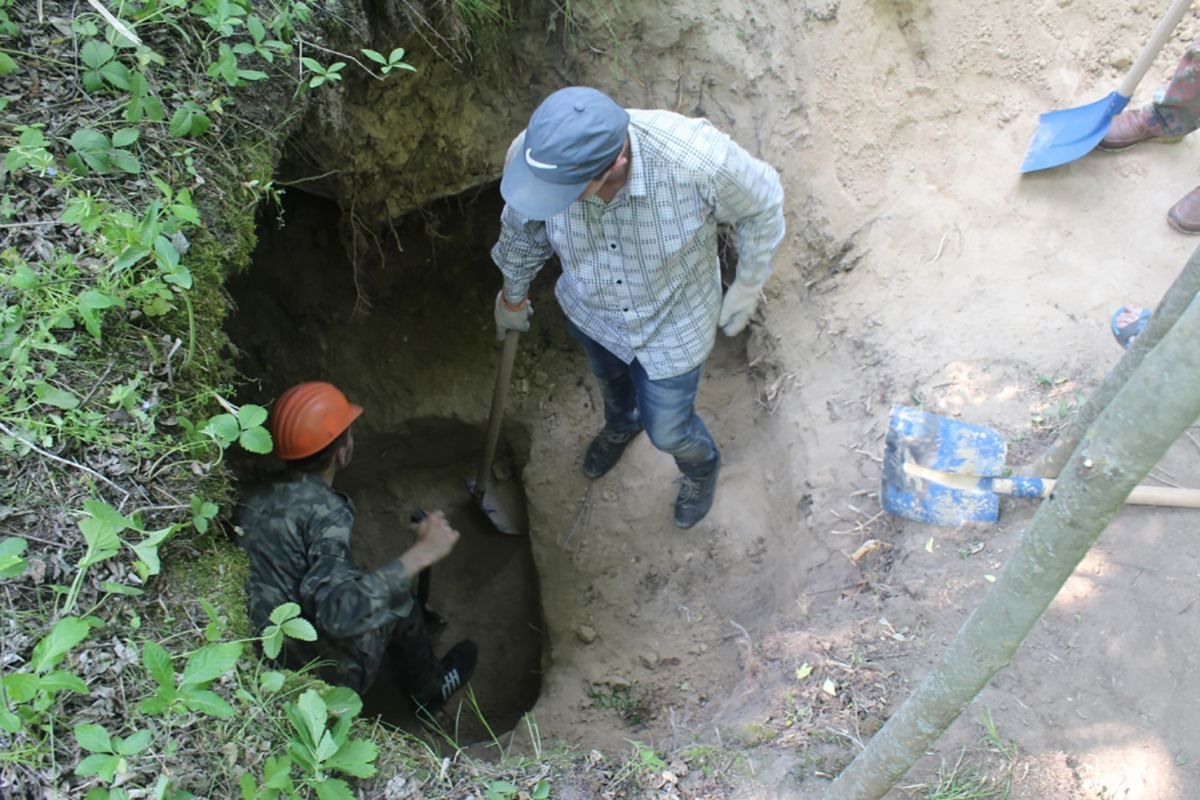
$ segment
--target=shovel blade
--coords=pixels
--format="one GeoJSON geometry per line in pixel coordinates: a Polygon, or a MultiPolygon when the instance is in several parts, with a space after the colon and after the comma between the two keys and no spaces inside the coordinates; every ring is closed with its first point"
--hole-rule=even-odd
{"type": "Polygon", "coordinates": [[[1083,106],[1041,114],[1020,171],[1024,173],[1055,167],[1077,159],[1092,151],[1108,131],[1112,118],[1122,111],[1130,99],[1114,91],[1106,97],[1083,106]]]}
{"type": "Polygon", "coordinates": [[[473,500],[498,533],[509,535],[524,535],[527,528],[527,519],[523,512],[524,508],[523,498],[512,496],[515,492],[505,491],[505,487],[489,482],[481,491],[474,480],[469,478],[464,481],[473,500]]]}
{"type": "Polygon", "coordinates": [[[910,463],[945,473],[978,476],[994,476],[1003,472],[1007,444],[998,432],[984,427],[945,418],[907,406],[895,406],[892,410],[885,442],[880,498],[884,510],[899,517],[927,524],[955,526],[968,522],[993,522],[998,519],[999,503],[996,493],[980,488],[952,488],[914,475],[904,467],[910,463]]]}

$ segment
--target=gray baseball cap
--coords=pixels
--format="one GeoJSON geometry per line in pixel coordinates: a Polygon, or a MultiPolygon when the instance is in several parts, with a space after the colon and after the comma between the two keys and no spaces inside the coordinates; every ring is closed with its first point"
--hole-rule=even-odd
{"type": "Polygon", "coordinates": [[[535,110],[526,129],[521,152],[515,154],[505,168],[500,187],[505,201],[523,215],[538,220],[544,220],[559,214],[578,198],[588,183],[612,165],[624,145],[630,114],[602,92],[588,87],[567,87],[550,94],[535,110]]]}

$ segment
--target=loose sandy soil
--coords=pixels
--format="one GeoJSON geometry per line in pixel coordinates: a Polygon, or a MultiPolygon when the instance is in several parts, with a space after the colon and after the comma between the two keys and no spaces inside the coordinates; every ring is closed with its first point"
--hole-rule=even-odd
{"type": "MultiPolygon", "coordinates": [[[[999,429],[1009,438],[1011,463],[1032,457],[1122,353],[1108,331],[1109,314],[1123,301],[1154,305],[1196,244],[1165,225],[1165,210],[1200,180],[1200,140],[1092,156],[1048,173],[1021,177],[1017,171],[1039,113],[1106,95],[1148,34],[1160,9],[1142,4],[1118,11],[1105,2],[1010,3],[824,2],[724,5],[696,0],[656,12],[628,10],[638,37],[611,92],[625,103],[705,115],[780,169],[788,195],[789,238],[778,255],[761,326],[748,336],[721,340],[708,364],[698,404],[726,459],[716,507],[702,526],[681,533],[670,522],[675,466],[642,438],[615,471],[591,485],[578,469],[584,446],[601,422],[598,392],[553,303],[549,275],[537,287],[534,331],[522,344],[508,431],[529,497],[532,554],[540,574],[544,657],[535,714],[543,734],[613,751],[635,738],[675,754],[694,744],[746,751],[736,766],[714,759],[736,797],[813,797],[920,680],[1002,567],[1035,507],[1028,501],[1005,502],[999,525],[955,530],[896,521],[878,511],[879,459],[891,404],[914,404],[999,429]],[[847,556],[871,538],[886,544],[855,566],[847,556]]],[[[1013,798],[1182,798],[1200,796],[1198,708],[1195,511],[1127,509],[1105,533],[1019,652],[904,783],[929,784],[967,748],[965,764],[993,775],[1011,774],[1013,798]],[[987,713],[1015,756],[982,742],[987,713]]],[[[358,276],[375,303],[370,314],[350,314],[355,294],[348,266],[326,267],[328,286],[232,287],[257,322],[234,336],[274,389],[318,369],[367,407],[363,435],[394,433],[414,418],[449,418],[483,426],[496,354],[489,343],[490,300],[499,281],[485,259],[495,228],[494,196],[467,210],[451,246],[407,228],[396,264],[427,264],[421,280],[358,276]],[[473,248],[471,264],[451,263],[473,248]]],[[[1200,485],[1200,451],[1184,439],[1153,474],[1179,485],[1200,485]]],[[[1133,101],[1146,102],[1200,24],[1190,15],[1133,101]]],[[[303,216],[286,229],[293,269],[318,250],[303,216]]],[[[437,590],[503,604],[515,587],[455,584],[453,576],[437,590]]],[[[706,781],[696,769],[681,785],[684,796],[709,796],[706,781]]],[[[384,494],[348,472],[362,507],[384,494]]]]}

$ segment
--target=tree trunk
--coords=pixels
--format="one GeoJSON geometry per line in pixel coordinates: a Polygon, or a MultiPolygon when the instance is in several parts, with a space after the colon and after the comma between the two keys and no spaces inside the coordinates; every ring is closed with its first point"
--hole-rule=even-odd
{"type": "MultiPolygon", "coordinates": [[[[828,789],[824,800],[875,800],[883,796],[967,706],[995,672],[1009,663],[1018,646],[1133,489],[1200,412],[1200,301],[1188,307],[1157,345],[1141,347],[1141,363],[1088,430],[1068,463],[1053,495],[1042,503],[1001,575],[950,644],[940,663],[828,789]]],[[[1196,272],[1197,258],[1192,257],[1187,272],[1196,272]]]]}
{"type": "Polygon", "coordinates": [[[1200,288],[1200,246],[1193,253],[1180,274],[1165,294],[1145,328],[1125,355],[1059,434],[1055,441],[1031,464],[1019,471],[1026,476],[1056,478],[1091,424],[1133,374],[1148,352],[1158,343],[1187,307],[1200,288]]]}

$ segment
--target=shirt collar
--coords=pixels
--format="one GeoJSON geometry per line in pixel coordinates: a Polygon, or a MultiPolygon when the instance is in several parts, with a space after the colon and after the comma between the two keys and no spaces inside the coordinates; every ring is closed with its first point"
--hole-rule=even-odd
{"type": "Polygon", "coordinates": [[[627,188],[631,196],[644,196],[647,192],[647,187],[644,163],[642,156],[639,133],[631,123],[628,129],[630,141],[630,171],[626,189],[627,188]]]}

